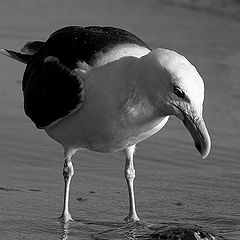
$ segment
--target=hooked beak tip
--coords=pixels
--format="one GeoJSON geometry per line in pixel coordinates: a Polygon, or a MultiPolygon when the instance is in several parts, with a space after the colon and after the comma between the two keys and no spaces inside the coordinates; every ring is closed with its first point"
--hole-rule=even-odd
{"type": "Polygon", "coordinates": [[[211,147],[211,142],[207,129],[203,120],[203,119],[200,120],[196,122],[189,118],[185,117],[184,124],[192,136],[195,144],[196,149],[197,149],[202,156],[202,159],[205,159],[209,154],[211,147]]]}
{"type": "Polygon", "coordinates": [[[198,150],[202,157],[202,159],[206,159],[209,154],[210,150],[210,142],[208,142],[208,146],[202,146],[201,144],[197,143],[195,143],[195,146],[197,150],[198,150]]]}

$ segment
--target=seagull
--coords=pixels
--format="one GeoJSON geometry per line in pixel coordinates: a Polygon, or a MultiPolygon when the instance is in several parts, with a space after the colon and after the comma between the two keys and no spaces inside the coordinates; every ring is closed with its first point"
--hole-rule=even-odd
{"type": "Polygon", "coordinates": [[[148,138],[159,131],[167,122],[171,114],[181,120],[191,135],[197,149],[204,159],[209,155],[211,143],[209,135],[202,116],[204,96],[204,83],[196,68],[183,56],[171,50],[160,48],[152,49],[138,37],[128,31],[113,27],[87,26],[89,27],[69,26],[55,31],[45,42],[37,41],[26,43],[20,52],[5,49],[1,49],[1,53],[26,64],[22,85],[25,113],[39,129],[43,129],[50,137],[62,145],[64,150],[64,158],[63,175],[65,185],[64,189],[63,210],[60,219],[66,223],[72,220],[69,210],[69,194],[70,184],[74,171],[71,158],[79,150],[89,150],[97,152],[106,153],[122,151],[126,157],[124,172],[127,184],[129,196],[129,212],[125,220],[129,222],[139,221],[135,205],[134,188],[133,184],[135,176],[133,160],[136,144],[148,138]]]}

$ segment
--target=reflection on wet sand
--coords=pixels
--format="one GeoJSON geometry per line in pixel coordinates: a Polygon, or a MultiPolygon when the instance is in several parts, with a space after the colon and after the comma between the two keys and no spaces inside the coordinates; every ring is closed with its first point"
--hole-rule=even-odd
{"type": "Polygon", "coordinates": [[[71,237],[71,230],[78,229],[78,225],[87,226],[91,226],[96,233],[92,233],[89,231],[91,237],[96,240],[119,240],[123,239],[134,240],[198,240],[222,240],[226,239],[214,233],[206,227],[196,226],[198,225],[187,224],[175,222],[163,223],[156,223],[152,224],[140,221],[139,222],[129,223],[106,222],[98,221],[91,221],[80,219],[75,222],[63,223],[62,221],[61,224],[62,232],[60,240],[67,240],[69,235],[71,237]],[[106,230],[101,231],[100,228],[104,228],[106,230]]]}
{"type": "Polygon", "coordinates": [[[69,224],[70,226],[71,222],[64,222],[60,221],[61,226],[62,230],[62,234],[60,239],[63,240],[64,240],[68,239],[69,229],[69,224]]]}

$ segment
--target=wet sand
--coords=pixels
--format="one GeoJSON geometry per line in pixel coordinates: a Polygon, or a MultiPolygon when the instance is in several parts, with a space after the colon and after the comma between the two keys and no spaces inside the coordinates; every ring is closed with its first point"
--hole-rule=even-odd
{"type": "MultiPolygon", "coordinates": [[[[240,129],[240,70],[240,21],[230,16],[194,10],[163,4],[159,1],[128,0],[114,1],[107,0],[82,2],[78,1],[30,1],[22,2],[5,0],[0,2],[0,47],[19,50],[28,40],[45,40],[54,30],[67,25],[109,25],[124,28],[136,34],[153,47],[163,47],[173,49],[186,56],[198,69],[205,81],[205,96],[204,115],[212,140],[212,150],[208,159],[202,160],[195,149],[191,137],[180,121],[172,117],[162,131],[146,141],[138,144],[135,160],[136,174],[135,186],[138,214],[146,224],[142,227],[136,227],[134,233],[138,238],[151,231],[148,224],[159,226],[163,223],[188,223],[210,228],[231,240],[237,240],[240,236],[240,195],[239,191],[240,181],[240,141],[239,137],[240,129]]],[[[63,231],[57,219],[61,212],[62,204],[63,181],[62,176],[63,156],[61,146],[49,139],[43,131],[37,130],[23,112],[23,102],[20,82],[24,69],[24,65],[0,55],[1,86],[0,91],[0,177],[0,239],[60,239],[63,231]]],[[[91,239],[93,234],[109,233],[103,239],[134,239],[132,233],[123,222],[128,210],[127,189],[123,175],[124,157],[120,154],[99,154],[87,151],[76,154],[73,160],[75,171],[71,186],[70,209],[75,220],[69,227],[68,239],[91,239]]]]}

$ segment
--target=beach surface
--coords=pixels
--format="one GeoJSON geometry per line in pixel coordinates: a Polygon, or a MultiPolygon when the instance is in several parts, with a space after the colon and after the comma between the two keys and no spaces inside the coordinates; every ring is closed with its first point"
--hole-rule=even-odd
{"type": "Polygon", "coordinates": [[[194,146],[191,136],[179,120],[172,116],[164,128],[154,136],[138,145],[135,157],[136,178],[135,186],[137,210],[142,222],[136,225],[126,225],[123,220],[128,213],[128,194],[123,172],[125,160],[121,153],[107,154],[100,154],[88,151],[78,152],[73,159],[75,170],[70,192],[70,210],[75,221],[68,226],[62,226],[57,219],[61,215],[63,191],[63,179],[62,175],[63,159],[62,147],[48,137],[44,131],[38,130],[24,114],[21,81],[25,65],[0,55],[0,177],[0,239],[8,240],[17,239],[113,239],[143,239],[163,224],[185,223],[198,225],[211,230],[230,240],[239,240],[240,236],[240,72],[240,19],[231,12],[215,11],[175,4],[166,4],[166,1],[148,0],[120,0],[116,1],[106,0],[70,1],[56,0],[29,1],[2,0],[0,4],[0,48],[19,50],[27,41],[40,40],[44,41],[56,29],[70,25],[95,25],[120,27],[136,34],[153,48],[160,47],[172,49],[187,57],[197,68],[205,83],[204,117],[212,140],[212,149],[209,158],[202,160],[194,146]]]}

